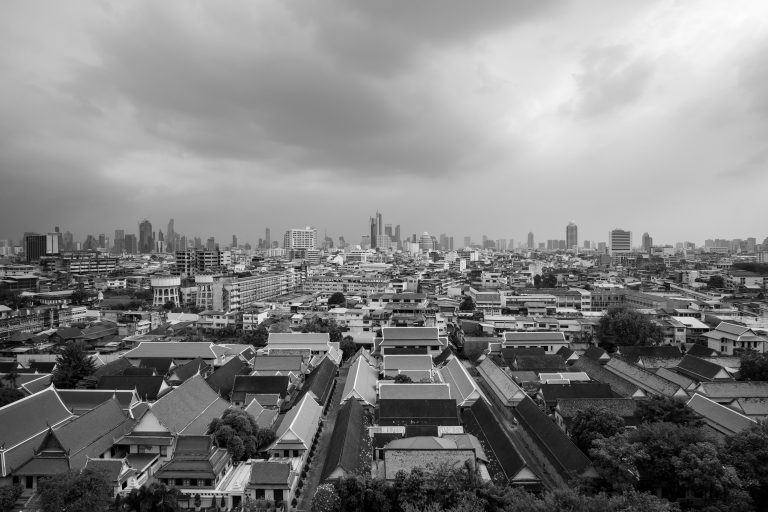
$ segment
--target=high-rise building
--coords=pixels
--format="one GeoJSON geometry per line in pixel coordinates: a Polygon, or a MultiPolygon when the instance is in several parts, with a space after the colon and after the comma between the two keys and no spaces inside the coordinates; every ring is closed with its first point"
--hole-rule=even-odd
{"type": "Polygon", "coordinates": [[[401,229],[399,224],[395,226],[394,234],[394,238],[396,242],[400,243],[401,241],[401,229]]]}
{"type": "Polygon", "coordinates": [[[206,243],[206,247],[208,251],[212,251],[216,250],[216,246],[215,239],[214,237],[209,237],[206,243]]]}
{"type": "Polygon", "coordinates": [[[168,252],[173,253],[177,250],[177,235],[175,231],[174,219],[172,217],[168,223],[167,227],[166,236],[166,248],[168,252]]]}
{"type": "Polygon", "coordinates": [[[631,231],[628,231],[617,228],[610,231],[608,239],[610,255],[626,253],[630,252],[632,248],[632,236],[631,231]]]}
{"type": "Polygon", "coordinates": [[[496,249],[499,251],[506,251],[507,249],[507,240],[505,239],[497,239],[496,242],[496,249]]]}
{"type": "Polygon", "coordinates": [[[122,254],[125,250],[125,235],[124,230],[120,229],[116,229],[114,233],[114,242],[112,252],[116,254],[122,254]]]}
{"type": "Polygon", "coordinates": [[[140,253],[144,254],[148,254],[152,252],[154,246],[154,242],[152,229],[152,225],[149,221],[145,219],[139,225],[139,238],[138,242],[139,246],[138,248],[140,253]]]}
{"type": "Polygon", "coordinates": [[[232,237],[232,244],[231,246],[233,249],[238,247],[238,241],[237,236],[233,234],[232,237]]]}
{"type": "Polygon", "coordinates": [[[369,225],[370,226],[369,233],[369,240],[371,249],[375,249],[377,246],[378,232],[377,225],[377,221],[375,217],[371,217],[369,225]]]}
{"type": "Polygon", "coordinates": [[[317,230],[309,226],[303,228],[290,229],[285,232],[284,239],[284,249],[288,250],[293,249],[315,249],[317,245],[317,230]]]}
{"type": "Polygon", "coordinates": [[[529,249],[533,249],[535,248],[534,243],[534,234],[533,232],[529,232],[528,234],[527,241],[527,246],[529,249]]]}
{"type": "Polygon", "coordinates": [[[469,236],[465,236],[464,239],[464,247],[470,247],[471,245],[471,237],[469,236]]]}
{"type": "Polygon", "coordinates": [[[393,237],[393,231],[392,224],[386,224],[384,228],[384,234],[388,236],[393,237]]]}
{"type": "Polygon", "coordinates": [[[265,248],[269,249],[271,246],[271,232],[270,228],[267,227],[265,230],[265,243],[264,241],[265,248]]]}
{"type": "Polygon", "coordinates": [[[428,232],[424,232],[421,236],[419,242],[419,247],[421,251],[429,251],[435,249],[435,245],[434,238],[428,232]]]}
{"type": "Polygon", "coordinates": [[[566,249],[574,249],[578,248],[578,230],[577,226],[574,222],[570,222],[566,228],[566,249]]]}
{"type": "Polygon", "coordinates": [[[645,232],[642,236],[642,250],[645,252],[649,252],[651,249],[653,245],[653,240],[649,233],[645,232]]]}
{"type": "Polygon", "coordinates": [[[130,254],[138,254],[138,244],[136,235],[132,234],[126,234],[124,240],[125,253],[130,254]]]}
{"type": "Polygon", "coordinates": [[[381,213],[377,211],[376,213],[377,233],[380,236],[384,234],[383,231],[383,224],[382,215],[381,213]]]}
{"type": "Polygon", "coordinates": [[[26,262],[38,261],[46,252],[46,235],[30,234],[26,234],[24,238],[24,247],[26,262]]]}
{"type": "Polygon", "coordinates": [[[451,236],[449,237],[448,238],[448,245],[447,250],[449,251],[453,251],[454,249],[454,238],[455,237],[451,236]]]}

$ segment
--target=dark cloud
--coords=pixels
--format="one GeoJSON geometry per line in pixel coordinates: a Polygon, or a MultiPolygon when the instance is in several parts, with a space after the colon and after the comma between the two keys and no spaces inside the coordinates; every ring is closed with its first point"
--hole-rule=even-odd
{"type": "Polygon", "coordinates": [[[568,104],[563,106],[565,112],[586,117],[597,116],[615,111],[639,99],[653,76],[654,68],[648,60],[634,56],[632,47],[625,45],[599,47],[588,51],[581,61],[581,72],[573,76],[577,85],[577,96],[568,104]]]}

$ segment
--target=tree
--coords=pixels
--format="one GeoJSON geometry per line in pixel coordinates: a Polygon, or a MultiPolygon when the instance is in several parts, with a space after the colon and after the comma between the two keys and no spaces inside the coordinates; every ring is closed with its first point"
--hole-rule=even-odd
{"type": "Polygon", "coordinates": [[[723,277],[719,275],[713,275],[708,278],[707,284],[709,289],[721,289],[725,287],[725,281],[723,277]]]}
{"type": "Polygon", "coordinates": [[[123,502],[124,507],[129,511],[142,512],[176,512],[180,510],[178,502],[182,492],[175,488],[169,488],[164,484],[156,481],[137,489],[133,489],[123,502]]]}
{"type": "Polygon", "coordinates": [[[342,359],[346,360],[353,356],[357,352],[357,347],[352,336],[346,335],[348,336],[344,336],[340,344],[340,348],[342,352],[342,359]]]}
{"type": "Polygon", "coordinates": [[[741,363],[739,371],[739,380],[762,381],[768,380],[768,353],[759,353],[750,350],[742,352],[740,357],[741,363]]]}
{"type": "Polygon", "coordinates": [[[333,342],[341,342],[342,338],[342,332],[341,330],[334,320],[327,320],[319,317],[315,317],[304,325],[301,332],[308,333],[314,332],[317,333],[329,333],[330,341],[333,342]]]}
{"type": "Polygon", "coordinates": [[[678,455],[671,457],[671,463],[675,469],[679,484],[698,497],[706,501],[726,495],[731,488],[736,488],[740,486],[740,482],[733,467],[724,465],[720,459],[716,445],[708,442],[700,442],[682,448],[678,455]]]}
{"type": "Polygon", "coordinates": [[[57,389],[74,389],[80,380],[94,373],[96,368],[93,361],[86,352],[86,345],[82,342],[73,342],[66,345],[56,360],[56,369],[54,370],[53,383],[57,389]]]}
{"type": "Polygon", "coordinates": [[[626,345],[651,345],[660,343],[663,339],[663,334],[661,328],[650,320],[644,315],[632,309],[622,308],[612,308],[601,318],[596,330],[597,337],[602,347],[613,349],[617,344],[626,345]]]}
{"type": "Polygon", "coordinates": [[[666,397],[660,398],[655,397],[649,400],[643,400],[638,402],[637,416],[643,423],[665,422],[683,426],[696,427],[703,426],[703,420],[696,412],[686,406],[685,402],[666,397]]]}
{"type": "Polygon", "coordinates": [[[17,368],[12,368],[2,377],[10,386],[11,388],[15,389],[18,387],[17,382],[19,375],[17,368]]]}
{"type": "Polygon", "coordinates": [[[473,297],[466,295],[462,300],[459,306],[459,311],[475,311],[476,307],[475,301],[471,298],[473,297]]]}
{"type": "Polygon", "coordinates": [[[768,499],[768,422],[761,422],[725,439],[725,444],[721,453],[725,462],[734,467],[745,488],[749,491],[755,503],[766,503],[768,499]]]}
{"type": "Polygon", "coordinates": [[[41,508],[43,512],[59,512],[65,509],[69,512],[88,512],[106,509],[112,498],[112,486],[103,473],[85,469],[82,473],[62,473],[41,480],[38,490],[40,495],[41,508]]]}
{"type": "Polygon", "coordinates": [[[342,292],[334,292],[329,298],[327,302],[329,306],[343,305],[346,304],[346,298],[342,292]]]}
{"type": "Polygon", "coordinates": [[[176,305],[174,301],[168,301],[163,305],[163,309],[167,311],[170,311],[176,308],[176,305]]]}
{"type": "Polygon", "coordinates": [[[317,487],[312,500],[311,509],[314,512],[333,512],[339,509],[340,505],[340,499],[336,490],[332,484],[322,484],[317,487]]]}
{"type": "Polygon", "coordinates": [[[77,288],[79,289],[74,290],[70,297],[71,301],[73,305],[82,305],[88,303],[89,296],[87,292],[82,288],[77,288]]]}
{"type": "Polygon", "coordinates": [[[23,488],[18,484],[5,486],[0,486],[0,512],[8,512],[14,507],[16,502],[23,493],[23,488]]]}
{"type": "Polygon", "coordinates": [[[228,409],[221,418],[216,418],[209,424],[208,433],[213,435],[216,445],[222,448],[226,448],[235,462],[253,458],[275,439],[274,432],[269,429],[263,429],[258,426],[251,415],[241,409],[228,409]]]}
{"type": "Polygon", "coordinates": [[[588,407],[577,412],[569,428],[572,441],[586,454],[592,447],[592,442],[597,439],[611,437],[623,431],[625,424],[624,420],[612,412],[605,409],[600,409],[592,407],[588,407]]]}
{"type": "Polygon", "coordinates": [[[541,288],[542,283],[542,279],[541,275],[537,274],[535,275],[534,276],[533,281],[534,287],[538,289],[541,288]]]}
{"type": "Polygon", "coordinates": [[[553,288],[557,286],[557,277],[555,274],[548,272],[543,275],[541,279],[541,287],[548,288],[553,288]]]}
{"type": "Polygon", "coordinates": [[[395,375],[394,382],[397,383],[412,383],[413,381],[411,377],[405,374],[400,373],[396,377],[395,375]]]}
{"type": "Polygon", "coordinates": [[[0,407],[1,407],[19,400],[25,396],[24,393],[17,389],[0,388],[0,407]]]}

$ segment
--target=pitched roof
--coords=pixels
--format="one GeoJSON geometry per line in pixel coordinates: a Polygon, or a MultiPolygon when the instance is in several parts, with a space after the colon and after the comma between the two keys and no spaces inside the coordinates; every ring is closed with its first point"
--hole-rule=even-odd
{"type": "Polygon", "coordinates": [[[515,366],[517,370],[522,371],[530,370],[533,371],[555,371],[566,370],[565,362],[559,355],[551,354],[546,354],[544,355],[519,355],[515,357],[515,366]]]}
{"type": "Polygon", "coordinates": [[[200,358],[196,358],[175,368],[172,373],[173,381],[185,381],[189,378],[198,373],[204,373],[211,369],[210,365],[200,358]]]}
{"type": "Polygon", "coordinates": [[[377,397],[376,387],[379,373],[377,368],[371,366],[366,358],[362,357],[358,357],[352,364],[349,369],[343,391],[341,397],[341,403],[350,399],[361,400],[372,406],[375,405],[377,397]]]}
{"type": "Polygon", "coordinates": [[[607,352],[603,349],[599,347],[595,346],[589,346],[582,356],[592,360],[600,362],[606,360],[610,357],[607,352]]]}
{"type": "Polygon", "coordinates": [[[691,355],[685,355],[675,369],[698,381],[711,381],[715,379],[730,377],[726,370],[722,367],[716,364],[691,355]]]}
{"type": "Polygon", "coordinates": [[[563,399],[570,399],[577,398],[584,399],[607,398],[612,398],[616,397],[616,393],[611,389],[610,385],[596,382],[589,382],[587,383],[561,384],[542,384],[540,390],[544,400],[549,406],[554,406],[556,401],[563,399]]]}
{"type": "Polygon", "coordinates": [[[594,380],[610,385],[611,389],[623,397],[630,397],[645,396],[645,392],[636,385],[624,378],[606,369],[601,363],[589,358],[581,357],[571,366],[572,370],[582,371],[587,373],[594,380]]]}
{"type": "Polygon", "coordinates": [[[285,399],[290,383],[290,378],[284,375],[278,376],[260,376],[239,375],[235,376],[232,391],[232,400],[238,402],[244,402],[246,394],[276,394],[285,399]]]}
{"type": "Polygon", "coordinates": [[[327,403],[335,384],[335,379],[338,369],[335,363],[328,358],[324,358],[319,365],[314,368],[307,376],[303,385],[297,397],[297,401],[301,399],[305,394],[311,393],[317,402],[323,405],[327,403]]]}
{"type": "Polygon", "coordinates": [[[207,360],[216,358],[210,343],[198,342],[162,342],[154,341],[152,342],[140,342],[139,346],[127,352],[124,357],[131,359],[160,358],[185,359],[193,359],[199,357],[207,360]]]}
{"type": "Polygon", "coordinates": [[[127,413],[135,403],[140,400],[133,390],[110,390],[88,389],[64,389],[58,391],[59,396],[64,404],[75,414],[80,415],[97,407],[110,399],[115,398],[118,402],[124,413],[127,413]]]}
{"type": "Polygon", "coordinates": [[[436,341],[439,336],[437,327],[382,327],[382,337],[384,341],[414,341],[418,340],[429,341],[436,341]]]}
{"type": "Polygon", "coordinates": [[[747,398],[768,398],[768,381],[727,381],[723,382],[701,382],[695,389],[696,392],[717,401],[747,398]]]}
{"type": "Polygon", "coordinates": [[[440,426],[459,425],[457,405],[455,399],[430,399],[412,400],[380,399],[378,403],[378,414],[379,424],[388,426],[395,425],[436,425],[440,426]]]}
{"type": "Polygon", "coordinates": [[[155,370],[160,375],[165,375],[170,370],[174,363],[173,358],[171,357],[145,357],[140,360],[139,365],[140,368],[150,368],[155,370]]]}
{"type": "Polygon", "coordinates": [[[322,407],[310,395],[304,395],[303,399],[287,413],[280,423],[275,435],[276,439],[270,447],[270,450],[275,448],[282,444],[299,444],[305,449],[309,449],[312,443],[313,438],[317,430],[320,418],[322,415],[322,407]]]}
{"type": "Polygon", "coordinates": [[[256,486],[264,486],[262,485],[275,486],[290,486],[290,477],[292,469],[290,462],[285,462],[262,460],[255,460],[251,462],[251,472],[249,478],[249,485],[256,486]]]}
{"type": "Polygon", "coordinates": [[[619,345],[616,352],[623,358],[633,363],[642,357],[656,358],[661,359],[669,359],[682,358],[683,355],[678,346],[649,346],[627,345],[619,345]]]}
{"type": "Polygon", "coordinates": [[[488,459],[488,469],[494,477],[497,471],[502,472],[507,481],[512,482],[518,479],[523,471],[528,465],[523,457],[494,416],[485,400],[481,398],[474,403],[471,407],[463,409],[461,416],[465,431],[475,436],[482,447],[488,459]]]}
{"type": "Polygon", "coordinates": [[[678,385],[641,368],[617,358],[613,358],[605,364],[605,368],[628,380],[650,394],[659,396],[674,397],[686,397],[684,390],[678,385]]]}
{"type": "Polygon", "coordinates": [[[433,361],[430,355],[422,354],[424,355],[383,355],[383,365],[382,367],[384,371],[411,370],[421,370],[430,371],[433,367],[433,361]]]}
{"type": "Polygon", "coordinates": [[[394,383],[391,381],[383,381],[379,383],[379,399],[398,399],[402,400],[435,399],[452,399],[451,387],[446,383],[394,383]]]}
{"type": "Polygon", "coordinates": [[[333,430],[321,475],[321,481],[325,480],[340,467],[346,475],[360,473],[366,464],[361,453],[363,435],[368,435],[363,430],[363,408],[357,400],[348,400],[339,410],[333,430]]]}
{"type": "Polygon", "coordinates": [[[449,384],[451,389],[451,395],[457,402],[458,406],[465,406],[477,400],[480,396],[480,392],[475,382],[458,358],[452,357],[438,372],[443,381],[449,384]]]}
{"type": "Polygon", "coordinates": [[[197,435],[205,433],[211,420],[220,417],[229,406],[228,402],[220,397],[205,381],[201,375],[195,375],[151,405],[151,410],[162,424],[175,434],[197,435]]]}
{"type": "Polygon", "coordinates": [[[719,352],[704,345],[697,343],[689,345],[685,353],[688,354],[699,357],[707,357],[718,356],[719,352]]]}
{"type": "Polygon", "coordinates": [[[292,348],[293,345],[316,345],[327,346],[330,342],[330,333],[278,333],[270,332],[268,338],[268,345],[275,346],[280,345],[284,345],[284,348],[292,348]]]}
{"type": "Polygon", "coordinates": [[[170,390],[163,376],[131,375],[122,375],[118,376],[102,376],[97,384],[96,389],[107,390],[131,390],[136,389],[138,396],[144,400],[153,401],[157,399],[170,390]]]}
{"type": "Polygon", "coordinates": [[[178,437],[175,451],[172,459],[155,474],[157,479],[170,479],[181,478],[213,480],[222,472],[230,459],[226,450],[214,446],[211,437],[207,435],[182,435],[178,437]]]}
{"type": "Polygon", "coordinates": [[[222,396],[229,397],[232,393],[236,376],[244,376],[250,374],[250,369],[248,365],[238,357],[235,357],[222,366],[216,369],[211,375],[207,377],[206,381],[211,388],[222,396]]]}
{"type": "Polygon", "coordinates": [[[97,368],[93,375],[93,377],[97,379],[103,376],[112,375],[122,375],[126,368],[133,367],[130,361],[122,357],[97,368]]]}
{"type": "Polygon", "coordinates": [[[667,368],[659,368],[655,371],[656,375],[677,385],[686,390],[690,389],[696,385],[696,381],[682,374],[673,371],[667,368]]]}
{"type": "Polygon", "coordinates": [[[258,400],[254,398],[250,402],[243,410],[253,417],[257,425],[261,428],[270,428],[274,423],[279,413],[278,409],[270,408],[266,408],[261,405],[258,400]]]}
{"type": "Polygon", "coordinates": [[[488,385],[497,396],[499,398],[508,405],[512,405],[527,396],[517,383],[515,383],[511,376],[498,367],[490,358],[485,358],[477,367],[478,371],[488,385]]]}
{"type": "Polygon", "coordinates": [[[686,405],[702,416],[708,425],[725,435],[731,435],[739,432],[755,424],[755,421],[733,410],[696,393],[692,397],[686,405]]]}
{"type": "Polygon", "coordinates": [[[0,452],[0,476],[5,476],[32,457],[42,434],[46,433],[51,426],[55,426],[73,417],[71,413],[59,397],[57,392],[52,386],[42,391],[6,405],[0,408],[0,444],[3,448],[0,452]]]}
{"type": "Polygon", "coordinates": [[[253,371],[295,371],[300,372],[302,368],[302,357],[298,355],[288,355],[284,356],[261,356],[254,358],[252,365],[253,371]]]}
{"type": "Polygon", "coordinates": [[[559,414],[567,420],[575,416],[578,412],[583,411],[588,408],[592,408],[609,411],[626,420],[635,417],[638,405],[638,401],[627,398],[562,398],[557,401],[556,409],[559,414]]]}
{"type": "Polygon", "coordinates": [[[508,331],[503,333],[503,339],[504,343],[553,343],[555,344],[566,343],[565,337],[563,332],[557,331],[534,332],[524,331],[508,331]]]}
{"type": "Polygon", "coordinates": [[[591,462],[554,422],[545,414],[539,408],[530,398],[526,397],[513,410],[514,416],[549,460],[561,474],[565,476],[567,480],[582,474],[591,467],[591,462]]]}

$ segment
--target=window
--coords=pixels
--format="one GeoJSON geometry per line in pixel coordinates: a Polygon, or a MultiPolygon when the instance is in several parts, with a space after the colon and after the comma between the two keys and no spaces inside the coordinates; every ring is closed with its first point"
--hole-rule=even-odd
{"type": "Polygon", "coordinates": [[[265,498],[265,490],[263,489],[255,489],[255,499],[259,500],[265,498]]]}
{"type": "Polygon", "coordinates": [[[126,489],[127,485],[127,481],[124,481],[121,486],[121,487],[123,490],[126,489]]]}
{"type": "Polygon", "coordinates": [[[174,484],[177,486],[183,486],[183,479],[175,479],[174,484]]]}
{"type": "Polygon", "coordinates": [[[283,456],[287,458],[288,457],[290,457],[290,450],[284,450],[283,452],[283,456]]]}
{"type": "Polygon", "coordinates": [[[197,487],[198,485],[198,480],[196,479],[190,479],[190,486],[197,487]]]}
{"type": "Polygon", "coordinates": [[[295,449],[297,450],[293,450],[293,457],[298,457],[300,456],[299,451],[299,450],[295,449]]]}

